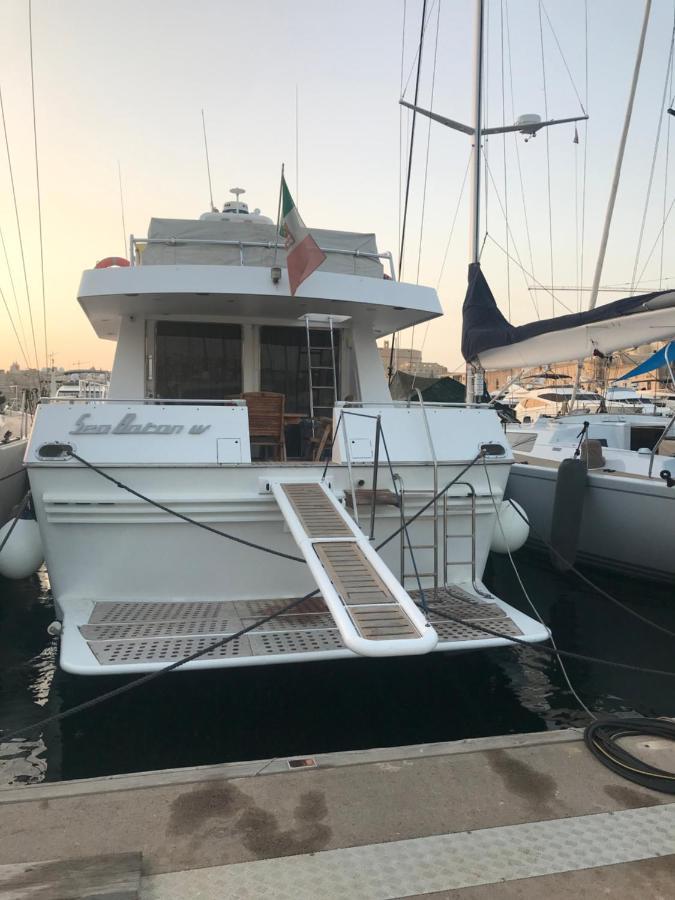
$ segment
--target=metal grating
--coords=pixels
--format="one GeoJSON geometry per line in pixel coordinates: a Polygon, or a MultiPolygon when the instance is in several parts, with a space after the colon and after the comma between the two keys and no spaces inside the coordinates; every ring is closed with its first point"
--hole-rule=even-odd
{"type": "MultiPolygon", "coordinates": [[[[323,628],[335,628],[336,624],[332,616],[328,613],[323,614],[317,613],[318,614],[297,615],[293,616],[289,615],[280,616],[256,628],[254,633],[258,633],[262,631],[266,631],[286,632],[304,629],[323,628]]],[[[243,618],[240,627],[247,627],[255,623],[258,619],[254,618],[243,618]]]]}
{"type": "Polygon", "coordinates": [[[306,652],[315,652],[345,649],[337,629],[312,629],[291,632],[253,633],[249,637],[252,655],[257,656],[306,652]]]}
{"type": "MultiPolygon", "coordinates": [[[[213,635],[199,637],[173,638],[161,639],[125,641],[90,641],[89,646],[101,665],[147,664],[156,663],[168,664],[183,659],[215,642],[213,635]]],[[[200,658],[205,659],[215,659],[238,656],[250,656],[251,653],[247,638],[241,638],[221,646],[200,658]]]]}
{"type": "Polygon", "coordinates": [[[188,621],[192,623],[219,620],[233,614],[233,604],[228,601],[202,601],[196,602],[180,601],[158,602],[143,601],[121,602],[104,601],[95,603],[94,609],[89,620],[89,624],[136,623],[145,622],[188,621]]]}
{"type": "MultiPolygon", "coordinates": [[[[446,589],[430,589],[423,592],[428,605],[448,614],[464,619],[473,620],[488,618],[505,618],[506,614],[502,608],[496,604],[473,597],[466,592],[462,592],[467,599],[452,596],[446,589]]],[[[410,596],[417,602],[421,602],[421,596],[419,591],[410,591],[410,596]]],[[[433,618],[433,612],[430,612],[430,618],[433,618]]]]}
{"type": "MultiPolygon", "coordinates": [[[[261,618],[271,614],[292,602],[292,598],[288,599],[274,599],[238,601],[233,601],[237,614],[241,617],[250,617],[261,618]]],[[[291,609],[285,616],[302,615],[312,613],[328,613],[328,608],[323,598],[317,596],[305,600],[291,609]]]]}
{"type": "Polygon", "coordinates": [[[311,538],[340,537],[352,537],[353,533],[347,524],[335,509],[319,484],[315,483],[282,484],[283,490],[299,519],[306,534],[311,538]]]}
{"type": "Polygon", "coordinates": [[[406,638],[414,638],[418,636],[418,632],[404,611],[399,607],[356,607],[352,606],[349,610],[350,615],[361,635],[365,638],[371,640],[386,640],[406,638]]]}
{"type": "Polygon", "coordinates": [[[183,620],[163,622],[136,622],[101,624],[87,624],[79,627],[80,632],[87,641],[95,640],[105,641],[116,640],[135,640],[162,637],[168,637],[207,634],[222,635],[238,631],[242,626],[241,620],[231,617],[226,619],[221,619],[215,622],[209,620],[192,622],[183,620]]]}
{"type": "MultiPolygon", "coordinates": [[[[438,635],[440,643],[484,639],[492,640],[497,639],[495,635],[481,630],[479,626],[475,628],[450,621],[431,621],[438,635]]],[[[521,630],[508,617],[496,620],[479,620],[491,629],[505,635],[514,636],[522,635],[521,630]]]]}
{"type": "Polygon", "coordinates": [[[361,604],[395,604],[395,600],[384,583],[379,577],[355,541],[340,541],[313,545],[333,584],[346,605],[361,604]]]}

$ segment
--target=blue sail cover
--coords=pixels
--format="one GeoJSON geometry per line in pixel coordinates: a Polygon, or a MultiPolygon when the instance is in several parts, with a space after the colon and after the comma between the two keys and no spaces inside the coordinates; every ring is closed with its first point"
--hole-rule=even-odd
{"type": "MultiPolygon", "coordinates": [[[[481,353],[517,344],[539,337],[578,328],[653,310],[662,307],[670,307],[672,303],[665,301],[651,304],[655,299],[667,294],[675,295],[672,291],[660,291],[617,300],[588,311],[539,320],[520,326],[511,325],[499,309],[489,286],[477,262],[469,265],[469,282],[463,306],[462,353],[467,362],[479,359],[481,353]]],[[[563,359],[579,358],[570,345],[570,355],[559,357],[563,359]]],[[[672,315],[673,326],[668,337],[675,333],[675,315],[672,315]]],[[[623,346],[636,346],[639,341],[629,341],[623,346]]],[[[655,333],[653,339],[660,339],[655,333]]]]}
{"type": "Polygon", "coordinates": [[[672,366],[675,362],[675,341],[671,341],[638,366],[616,379],[614,381],[621,381],[668,366],[672,366]]]}

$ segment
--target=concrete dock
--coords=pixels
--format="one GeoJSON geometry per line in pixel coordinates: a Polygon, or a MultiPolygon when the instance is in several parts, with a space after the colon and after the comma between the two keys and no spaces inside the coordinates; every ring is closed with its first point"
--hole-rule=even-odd
{"type": "MultiPolygon", "coordinates": [[[[325,754],[301,760],[277,759],[0,789],[0,897],[45,899],[79,897],[156,900],[223,898],[287,898],[291,900],[346,898],[361,900],[425,896],[471,900],[552,897],[670,898],[675,895],[675,797],[643,789],[611,773],[589,754],[578,730],[569,730],[347,753],[325,754]]],[[[675,771],[675,749],[671,743],[647,738],[630,746],[652,764],[675,771]]]]}

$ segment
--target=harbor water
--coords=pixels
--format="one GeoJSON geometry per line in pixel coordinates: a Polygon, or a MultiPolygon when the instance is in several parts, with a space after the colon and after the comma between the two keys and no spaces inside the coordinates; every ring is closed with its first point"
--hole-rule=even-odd
{"type": "MultiPolygon", "coordinates": [[[[26,726],[26,739],[0,744],[0,785],[64,780],[155,769],[512,734],[583,725],[588,719],[568,690],[556,659],[537,650],[517,648],[381,660],[360,659],[172,674],[101,705],[32,732],[28,726],[124,683],[124,679],[107,677],[84,678],[63,673],[57,666],[57,641],[47,635],[47,627],[54,617],[46,574],[21,583],[0,580],[0,729],[5,733],[26,726]]],[[[552,571],[548,558],[526,549],[514,555],[523,583],[562,649],[641,666],[675,671],[673,660],[674,639],[633,618],[581,582],[574,574],[560,575],[552,571]]],[[[586,704],[596,712],[675,716],[675,696],[672,679],[570,659],[566,664],[573,686],[586,704]]],[[[675,595],[672,587],[587,571],[590,578],[640,614],[675,631],[675,595]]],[[[508,558],[492,555],[484,578],[490,589],[517,608],[529,609],[508,558]]]]}

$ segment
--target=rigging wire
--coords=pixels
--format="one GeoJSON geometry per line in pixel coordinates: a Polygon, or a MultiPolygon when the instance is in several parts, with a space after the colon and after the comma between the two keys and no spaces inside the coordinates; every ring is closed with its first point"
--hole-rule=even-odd
{"type": "MultiPolygon", "coordinates": [[[[404,108],[399,103],[399,163],[398,186],[398,229],[397,234],[398,240],[400,243],[402,214],[402,192],[403,170],[403,118],[404,108]]],[[[404,57],[405,53],[406,19],[407,13],[407,0],[403,0],[402,32],[401,45],[400,79],[399,96],[403,98],[404,57]]]]}
{"type": "Polygon", "coordinates": [[[16,194],[12,162],[11,157],[2,92],[0,87],[0,117],[2,121],[5,145],[8,163],[8,168],[13,199],[14,210],[17,228],[23,273],[32,339],[33,348],[35,356],[36,368],[39,374],[39,361],[30,293],[28,282],[26,265],[22,234],[18,210],[18,204],[16,194]]]}
{"type": "Polygon", "coordinates": [[[556,32],[550,18],[544,2],[542,0],[541,5],[545,16],[559,52],[564,66],[580,106],[582,113],[586,116],[586,110],[583,103],[566,59],[556,32]]]}
{"type": "Polygon", "coordinates": [[[42,298],[44,350],[45,354],[45,368],[49,368],[45,280],[42,211],[38,149],[37,126],[35,92],[33,43],[32,12],[32,0],[28,0],[28,19],[29,41],[30,70],[31,84],[33,134],[38,218],[38,228],[40,255],[41,290],[42,298]]]}
{"type": "MultiPolygon", "coordinates": [[[[419,286],[426,205],[430,148],[432,119],[428,118],[427,140],[424,173],[420,227],[416,277],[416,284],[419,286]]],[[[439,1],[437,8],[436,31],[435,39],[430,102],[429,110],[433,110],[437,65],[437,56],[440,26],[440,17],[441,5],[439,1]]],[[[414,345],[415,325],[413,325],[411,334],[410,347],[410,365],[412,366],[413,351],[414,345]]],[[[421,353],[413,375],[413,387],[421,359],[421,353]]]]}
{"type": "MultiPolygon", "coordinates": [[[[519,179],[521,199],[523,210],[530,265],[531,272],[535,271],[532,246],[522,168],[517,134],[513,134],[513,140],[515,149],[519,179]]],[[[513,83],[513,74],[510,27],[509,10],[508,0],[506,0],[505,15],[508,56],[508,65],[510,88],[510,95],[511,115],[513,122],[516,118],[515,111],[515,103],[513,83]]],[[[540,319],[540,314],[537,300],[535,298],[534,303],[535,312],[538,319],[540,319]]]]}
{"type": "Polygon", "coordinates": [[[660,239],[665,230],[665,227],[675,204],[675,194],[661,225],[661,226],[637,280],[635,284],[639,284],[643,282],[643,276],[645,272],[660,239]]]}
{"type": "MultiPolygon", "coordinates": [[[[671,117],[667,115],[666,138],[666,145],[664,169],[664,181],[663,196],[662,217],[665,218],[667,195],[670,146],[671,117]]],[[[659,288],[661,289],[663,281],[663,265],[665,242],[665,227],[661,239],[661,246],[659,272],[659,288]]],[[[670,88],[669,92],[672,97],[673,91],[673,71],[675,67],[673,63],[672,51],[671,50],[670,71],[670,88]]],[[[675,3],[674,1],[673,16],[673,29],[675,34],[675,3]]]]}
{"type": "MultiPolygon", "coordinates": [[[[583,123],[583,145],[584,143],[582,178],[581,234],[580,239],[580,284],[584,285],[584,278],[585,262],[584,258],[585,248],[585,236],[587,189],[588,134],[588,118],[583,123]]],[[[587,110],[589,105],[589,75],[588,6],[588,0],[584,2],[584,30],[585,34],[584,55],[585,62],[584,79],[585,105],[587,110]]],[[[581,311],[581,293],[580,291],[579,304],[579,311],[581,311]]]]}
{"type": "MultiPolygon", "coordinates": [[[[428,118],[427,142],[424,173],[419,242],[416,277],[416,284],[419,284],[421,263],[427,192],[428,174],[431,135],[432,119],[428,118]]],[[[439,1],[437,9],[436,31],[433,62],[432,77],[429,110],[433,111],[434,96],[435,88],[437,65],[437,56],[440,26],[440,17],[441,5],[439,1]]]]}
{"type": "Polygon", "coordinates": [[[21,341],[11,312],[4,292],[0,285],[0,298],[1,298],[15,336],[21,353],[27,368],[30,368],[30,366],[25,350],[21,341]]]}
{"type": "MultiPolygon", "coordinates": [[[[406,227],[410,188],[414,145],[414,141],[417,113],[413,110],[410,138],[404,206],[402,228],[400,242],[398,273],[399,282],[402,274],[406,227]]],[[[427,0],[423,0],[420,37],[419,41],[418,62],[413,106],[417,107],[418,102],[424,39],[426,24],[426,8],[427,0]]]]}
{"type": "MultiPolygon", "coordinates": [[[[516,259],[512,255],[510,260],[530,278],[533,280],[540,290],[552,296],[554,295],[550,288],[544,285],[516,259]]],[[[505,253],[505,248],[490,234],[486,237],[499,249],[505,253]]],[[[571,313],[572,311],[559,297],[555,296],[556,302],[566,310],[571,313]]]]}
{"type": "MultiPolygon", "coordinates": [[[[500,51],[501,73],[501,90],[502,122],[506,122],[505,86],[504,43],[504,0],[501,0],[500,7],[500,51]]],[[[505,132],[502,136],[502,145],[504,184],[505,243],[508,252],[509,246],[508,201],[507,162],[507,136],[505,132]]],[[[507,287],[508,318],[511,319],[511,293],[510,262],[507,251],[506,261],[507,287]]]]}
{"type": "MultiPolygon", "coordinates": [[[[551,295],[554,301],[557,301],[565,309],[569,312],[573,311],[555,295],[552,290],[543,285],[527,271],[523,265],[514,236],[509,227],[509,231],[511,235],[511,242],[517,257],[516,264],[525,275],[529,275],[541,288],[551,295]]],[[[488,167],[488,175],[493,186],[496,197],[503,215],[504,215],[504,210],[499,193],[492,171],[488,167]]],[[[491,233],[486,233],[486,239],[490,239],[494,243],[505,253],[507,252],[493,237],[491,233]]],[[[509,257],[513,262],[513,256],[509,257]]],[[[528,286],[525,278],[526,286],[528,286]]]]}
{"type": "Polygon", "coordinates": [[[443,276],[448,254],[455,228],[461,203],[466,185],[468,175],[472,157],[472,151],[467,161],[457,202],[452,220],[449,234],[445,249],[441,266],[437,281],[436,290],[438,290],[443,276]]]}
{"type": "MultiPolygon", "coordinates": [[[[9,277],[17,318],[21,332],[24,345],[28,345],[26,337],[23,319],[20,308],[11,266],[7,250],[3,231],[0,226],[0,243],[2,244],[3,252],[9,277]]],[[[22,350],[27,367],[30,368],[30,365],[24,351],[22,350]]]]}
{"type": "Polygon", "coordinates": [[[663,112],[665,108],[671,70],[673,62],[673,52],[675,45],[675,21],[674,21],[671,35],[667,69],[662,94],[661,103],[658,109],[658,122],[651,162],[647,189],[638,240],[631,282],[631,292],[635,289],[636,278],[649,204],[657,160],[661,131],[664,117],[663,112]]]}
{"type": "MultiPolygon", "coordinates": [[[[545,128],[546,146],[547,174],[548,214],[549,236],[550,266],[551,285],[555,285],[554,274],[553,251],[553,233],[551,187],[550,150],[549,128],[545,128]]],[[[548,100],[543,31],[542,12],[542,0],[539,0],[538,5],[541,58],[542,66],[542,74],[544,98],[544,107],[545,119],[547,122],[549,118],[548,111],[548,100]]],[[[552,293],[552,316],[555,317],[555,297],[552,293]]]]}
{"type": "Polygon", "coordinates": [[[127,242],[127,234],[125,222],[125,214],[124,199],[122,183],[121,168],[120,162],[118,159],[117,163],[120,201],[121,221],[123,232],[123,255],[125,258],[128,251],[127,242]]]}
{"type": "MultiPolygon", "coordinates": [[[[420,52],[420,46],[418,45],[403,89],[400,96],[404,98],[409,86],[413,74],[417,65],[420,52]]],[[[433,0],[428,12],[424,26],[425,31],[426,27],[431,18],[433,11],[438,0],[433,0]]]]}

